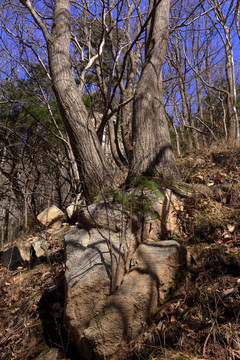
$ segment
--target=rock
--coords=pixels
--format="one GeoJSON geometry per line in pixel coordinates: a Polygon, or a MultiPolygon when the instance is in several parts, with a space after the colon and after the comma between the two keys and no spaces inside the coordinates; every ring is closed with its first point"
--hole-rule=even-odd
{"type": "MultiPolygon", "coordinates": [[[[157,212],[159,216],[161,224],[161,234],[164,235],[164,234],[168,233],[175,234],[179,235],[181,232],[181,228],[180,223],[177,216],[177,212],[181,210],[183,210],[183,205],[181,201],[171,190],[167,189],[168,190],[164,190],[164,198],[160,201],[159,201],[154,204],[154,208],[157,212]]],[[[162,240],[165,237],[161,236],[162,240]]]]}
{"type": "Polygon", "coordinates": [[[47,242],[46,235],[43,233],[41,233],[35,238],[31,241],[31,253],[33,257],[42,258],[44,258],[48,256],[49,243],[47,242]]]}
{"type": "Polygon", "coordinates": [[[201,166],[205,164],[205,160],[201,158],[197,158],[194,163],[193,167],[196,167],[201,166]]]}
{"type": "Polygon", "coordinates": [[[69,224],[65,223],[63,223],[61,227],[54,229],[48,229],[47,231],[51,240],[63,240],[64,238],[65,233],[69,230],[70,227],[69,224]]]}
{"type": "Polygon", "coordinates": [[[101,359],[109,357],[117,351],[120,345],[130,341],[136,337],[143,328],[150,315],[154,313],[159,303],[164,297],[169,288],[173,285],[173,282],[181,264],[185,263],[186,259],[186,254],[176,241],[164,241],[160,242],[149,242],[140,245],[135,254],[134,261],[135,263],[129,274],[125,275],[122,283],[115,293],[108,298],[104,307],[92,320],[84,332],[84,340],[88,345],[88,349],[93,349],[93,357],[101,359]]]}
{"type": "Polygon", "coordinates": [[[83,229],[78,229],[77,227],[73,227],[65,234],[64,239],[65,243],[66,263],[66,271],[65,275],[67,280],[70,279],[70,275],[74,270],[76,262],[78,262],[87,246],[88,246],[90,239],[88,231],[87,231],[83,229]]]}
{"type": "Polygon", "coordinates": [[[65,323],[71,334],[74,342],[80,353],[86,345],[82,340],[84,331],[88,326],[90,322],[103,307],[111,291],[111,288],[119,285],[124,274],[124,265],[129,267],[129,258],[124,256],[127,252],[127,248],[131,248],[133,242],[130,235],[123,240],[120,233],[114,233],[107,230],[91,229],[89,232],[83,229],[79,229],[75,228],[70,230],[65,236],[66,252],[66,270],[65,275],[67,296],[65,314],[65,323]],[[110,246],[112,250],[112,256],[109,250],[110,246]]]}
{"type": "Polygon", "coordinates": [[[82,194],[78,194],[74,200],[66,209],[66,211],[68,218],[70,222],[77,222],[79,219],[79,215],[80,209],[84,204],[85,206],[84,200],[80,198],[82,194]]]}
{"type": "Polygon", "coordinates": [[[31,256],[30,254],[30,250],[31,246],[29,242],[25,243],[23,242],[21,242],[17,244],[18,247],[22,258],[26,263],[30,261],[31,256]]]}
{"type": "Polygon", "coordinates": [[[79,215],[80,222],[88,229],[99,227],[97,228],[101,228],[108,229],[115,232],[121,231],[125,231],[131,227],[134,229],[139,226],[139,222],[136,216],[133,213],[132,215],[128,212],[124,211],[122,204],[100,201],[101,202],[94,203],[89,206],[81,211],[79,215]]]}
{"type": "Polygon", "coordinates": [[[61,221],[63,220],[65,216],[64,214],[57,206],[53,205],[51,207],[47,208],[37,216],[37,218],[45,227],[49,227],[50,225],[53,227],[57,227],[61,225],[61,221]]]}
{"type": "Polygon", "coordinates": [[[7,268],[11,270],[13,270],[24,263],[24,259],[22,258],[21,253],[18,247],[19,246],[14,246],[9,249],[3,252],[1,258],[2,265],[7,268]]]}
{"type": "Polygon", "coordinates": [[[43,350],[39,356],[38,355],[37,360],[59,360],[66,359],[63,354],[59,349],[55,348],[50,348],[52,349],[46,348],[48,349],[43,350]]]}
{"type": "Polygon", "coordinates": [[[80,225],[71,229],[65,236],[66,262],[65,281],[66,279],[65,324],[78,351],[84,359],[101,359],[109,357],[115,353],[121,344],[128,342],[140,333],[147,320],[154,312],[160,302],[174,283],[175,278],[180,266],[186,262],[186,251],[175,241],[159,241],[167,233],[179,231],[176,213],[181,207],[181,203],[170,190],[163,190],[157,195],[143,189],[134,198],[141,204],[140,194],[144,195],[145,207],[135,206],[140,210],[133,214],[124,209],[123,205],[115,202],[103,202],[95,203],[87,207],[80,212],[80,225]],[[157,218],[152,217],[149,213],[154,213],[157,218]]]}
{"type": "MultiPolygon", "coordinates": [[[[146,239],[150,239],[156,241],[166,239],[166,236],[173,235],[179,235],[181,232],[181,228],[179,220],[178,222],[177,211],[182,210],[182,203],[180,199],[170,190],[161,189],[163,196],[160,196],[153,198],[152,211],[155,216],[151,216],[146,214],[144,217],[142,238],[146,240],[146,239]]],[[[148,195],[151,196],[151,194],[148,195]]]]}
{"type": "Polygon", "coordinates": [[[76,222],[78,219],[78,209],[77,205],[73,204],[70,205],[66,208],[66,212],[69,220],[72,222],[76,222]]]}
{"type": "MultiPolygon", "coordinates": [[[[153,216],[149,215],[147,211],[141,215],[144,220],[144,231],[143,238],[145,239],[149,238],[155,240],[165,239],[167,234],[179,234],[181,230],[179,222],[177,218],[177,211],[182,210],[182,204],[180,200],[171,190],[161,189],[158,196],[147,189],[144,189],[140,191],[135,191],[134,195],[140,197],[142,193],[147,202],[149,200],[149,208],[152,209],[153,216]]],[[[118,203],[102,201],[97,203],[92,204],[81,211],[79,215],[79,218],[83,226],[88,229],[99,227],[102,228],[109,229],[114,232],[123,231],[130,229],[134,232],[141,228],[142,231],[142,220],[139,220],[138,214],[129,212],[125,210],[123,204],[118,203]]],[[[130,192],[126,195],[130,196],[130,192]]]]}

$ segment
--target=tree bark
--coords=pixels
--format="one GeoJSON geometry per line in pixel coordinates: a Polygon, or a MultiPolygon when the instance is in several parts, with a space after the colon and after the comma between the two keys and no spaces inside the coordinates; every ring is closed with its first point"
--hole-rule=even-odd
{"type": "Polygon", "coordinates": [[[52,28],[52,33],[48,43],[49,64],[53,83],[54,90],[61,113],[70,141],[78,167],[84,194],[88,201],[92,201],[94,197],[97,193],[105,188],[112,188],[114,183],[110,170],[108,166],[95,130],[92,121],[88,115],[77,87],[72,70],[70,55],[70,1],[64,0],[55,0],[54,16],[52,28]]]}
{"type": "MultiPolygon", "coordinates": [[[[145,53],[145,62],[139,82],[137,86],[133,107],[133,132],[132,136],[133,142],[133,146],[130,159],[130,178],[140,175],[152,176],[157,177],[163,175],[170,178],[179,178],[180,176],[176,164],[174,155],[172,149],[168,126],[164,111],[162,85],[162,66],[169,37],[169,20],[170,0],[163,0],[157,5],[152,18],[148,25],[146,32],[145,53]]],[[[156,4],[156,0],[150,0],[149,5],[149,14],[156,4]]]]}
{"type": "Polygon", "coordinates": [[[239,142],[239,121],[236,109],[236,89],[234,69],[233,51],[231,41],[231,36],[229,28],[225,24],[224,29],[226,37],[225,51],[226,55],[226,73],[228,85],[229,93],[227,99],[227,105],[229,121],[229,136],[228,141],[231,146],[235,141],[239,142]]]}

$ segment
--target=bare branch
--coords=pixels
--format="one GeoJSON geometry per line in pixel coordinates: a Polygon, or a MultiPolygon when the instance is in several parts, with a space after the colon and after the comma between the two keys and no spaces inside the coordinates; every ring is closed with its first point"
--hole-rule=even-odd
{"type": "Polygon", "coordinates": [[[50,35],[46,25],[44,23],[39,16],[37,11],[33,5],[32,4],[30,0],[19,0],[22,5],[28,9],[38,27],[40,28],[45,38],[46,42],[48,42],[49,41],[51,36],[50,35]]]}

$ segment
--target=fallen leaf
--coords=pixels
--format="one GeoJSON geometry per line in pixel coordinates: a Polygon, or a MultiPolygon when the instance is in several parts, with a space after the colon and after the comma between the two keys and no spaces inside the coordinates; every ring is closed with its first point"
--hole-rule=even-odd
{"type": "Polygon", "coordinates": [[[209,187],[214,186],[214,181],[209,181],[211,182],[207,183],[208,188],[209,187]]]}
{"type": "Polygon", "coordinates": [[[234,292],[234,288],[229,289],[225,290],[222,294],[222,296],[226,296],[232,294],[230,293],[234,292]]]}
{"type": "Polygon", "coordinates": [[[234,232],[235,228],[235,225],[227,224],[228,231],[231,233],[234,232]]]}

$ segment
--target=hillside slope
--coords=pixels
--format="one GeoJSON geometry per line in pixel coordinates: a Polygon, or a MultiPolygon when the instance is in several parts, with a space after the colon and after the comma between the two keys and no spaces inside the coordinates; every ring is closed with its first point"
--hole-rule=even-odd
{"type": "MultiPolygon", "coordinates": [[[[149,328],[135,341],[121,349],[114,359],[175,359],[179,360],[202,359],[240,359],[240,221],[240,148],[231,148],[221,149],[217,147],[179,158],[178,163],[184,181],[190,184],[203,184],[213,190],[214,197],[196,195],[190,198],[183,198],[183,209],[177,213],[182,229],[182,233],[177,240],[188,248],[188,267],[180,274],[176,284],[176,288],[159,308],[149,322],[149,328]]],[[[63,235],[67,228],[55,230],[50,229],[47,233],[51,246],[50,253],[42,262],[33,258],[12,270],[0,267],[1,280],[0,285],[0,350],[2,359],[75,359],[69,345],[68,336],[64,331],[62,324],[64,301],[64,286],[63,282],[64,264],[63,235]]],[[[31,237],[16,240],[15,242],[28,249],[31,237]]],[[[16,244],[7,244],[2,251],[6,250],[16,244]]]]}

